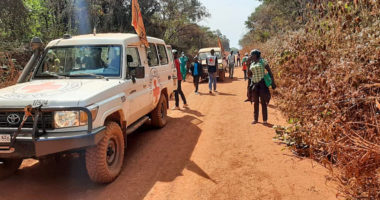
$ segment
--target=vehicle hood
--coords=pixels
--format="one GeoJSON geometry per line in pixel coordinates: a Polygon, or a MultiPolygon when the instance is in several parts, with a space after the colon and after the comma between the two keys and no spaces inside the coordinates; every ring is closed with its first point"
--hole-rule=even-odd
{"type": "Polygon", "coordinates": [[[112,93],[108,92],[112,88],[122,84],[122,80],[116,80],[96,79],[92,80],[79,80],[69,79],[61,80],[36,80],[29,82],[14,85],[6,88],[0,89],[0,107],[4,108],[13,107],[24,107],[28,105],[37,106],[42,105],[45,107],[83,107],[94,103],[102,98],[106,98],[106,95],[112,95],[112,93]]]}

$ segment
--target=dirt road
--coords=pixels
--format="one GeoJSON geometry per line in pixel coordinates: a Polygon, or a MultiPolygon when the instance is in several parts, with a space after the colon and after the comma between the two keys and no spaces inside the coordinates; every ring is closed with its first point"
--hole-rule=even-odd
{"type": "MultiPolygon", "coordinates": [[[[17,174],[10,178],[0,182],[0,199],[11,200],[23,199],[28,200],[64,200],[68,199],[115,200],[123,199],[138,200],[145,199],[158,200],[171,199],[175,200],[222,199],[234,200],[255,199],[314,199],[318,200],[335,199],[336,190],[333,183],[325,180],[328,174],[326,169],[307,159],[301,160],[293,156],[287,149],[273,141],[274,130],[261,124],[251,125],[253,107],[248,103],[243,103],[245,96],[245,82],[240,78],[233,81],[228,81],[218,85],[219,94],[209,95],[206,83],[200,86],[201,95],[192,94],[193,86],[189,83],[184,83],[183,87],[187,96],[190,108],[179,111],[169,111],[169,123],[163,130],[141,130],[128,137],[128,145],[124,168],[120,176],[114,183],[107,185],[95,185],[88,179],[80,158],[68,158],[57,161],[38,162],[31,160],[24,161],[22,168],[17,174]]],[[[273,124],[284,124],[285,120],[274,106],[270,106],[269,115],[269,122],[273,124]]]]}

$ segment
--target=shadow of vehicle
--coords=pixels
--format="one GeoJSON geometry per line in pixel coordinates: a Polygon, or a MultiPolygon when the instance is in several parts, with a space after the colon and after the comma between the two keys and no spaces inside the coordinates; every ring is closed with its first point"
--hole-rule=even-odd
{"type": "Polygon", "coordinates": [[[0,187],[2,191],[6,191],[6,195],[2,195],[1,199],[11,200],[20,199],[53,199],[58,200],[65,199],[121,199],[140,200],[144,198],[155,184],[157,182],[170,182],[182,175],[182,170],[187,169],[195,173],[202,177],[214,182],[197,164],[190,160],[192,154],[200,136],[201,130],[198,126],[202,121],[190,115],[187,115],[181,118],[168,118],[168,124],[165,128],[158,130],[152,129],[148,127],[143,127],[128,137],[124,168],[119,176],[113,183],[106,185],[102,185],[96,184],[90,181],[87,175],[83,160],[80,158],[65,158],[57,163],[54,159],[46,162],[41,162],[19,170],[15,175],[5,180],[0,181],[0,187]]]}

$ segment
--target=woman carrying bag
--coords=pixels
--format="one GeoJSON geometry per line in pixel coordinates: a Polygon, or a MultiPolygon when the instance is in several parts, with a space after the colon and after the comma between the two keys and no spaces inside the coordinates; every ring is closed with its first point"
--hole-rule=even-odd
{"type": "Polygon", "coordinates": [[[273,75],[269,66],[265,60],[261,56],[261,51],[254,49],[256,50],[251,51],[251,56],[250,60],[251,62],[250,67],[248,71],[248,75],[251,80],[249,100],[254,103],[254,120],[252,124],[258,123],[259,113],[259,104],[261,101],[262,108],[263,122],[266,126],[268,119],[268,113],[267,108],[271,96],[270,93],[269,88],[271,85],[274,90],[276,87],[274,80],[273,75]],[[265,70],[268,72],[266,74],[265,70]]]}

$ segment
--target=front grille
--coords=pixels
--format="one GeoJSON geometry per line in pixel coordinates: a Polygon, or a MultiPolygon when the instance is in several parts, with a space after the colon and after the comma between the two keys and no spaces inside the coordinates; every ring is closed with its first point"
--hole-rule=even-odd
{"type": "MultiPolygon", "coordinates": [[[[0,112],[0,128],[18,128],[22,121],[24,116],[24,112],[14,112],[8,111],[10,112],[0,112]],[[17,123],[10,123],[9,121],[13,121],[11,120],[7,120],[10,115],[14,116],[16,115],[20,118],[19,122],[17,123]]],[[[41,114],[38,121],[38,128],[42,130],[45,126],[45,129],[50,130],[54,129],[53,122],[54,124],[53,117],[53,112],[43,112],[41,118],[41,114]]],[[[28,117],[27,121],[24,124],[23,128],[33,128],[33,121],[32,117],[28,117]]],[[[15,116],[15,121],[17,122],[18,120],[17,116],[16,118],[15,116]]],[[[34,113],[32,113],[33,115],[34,117],[34,113]]]]}

